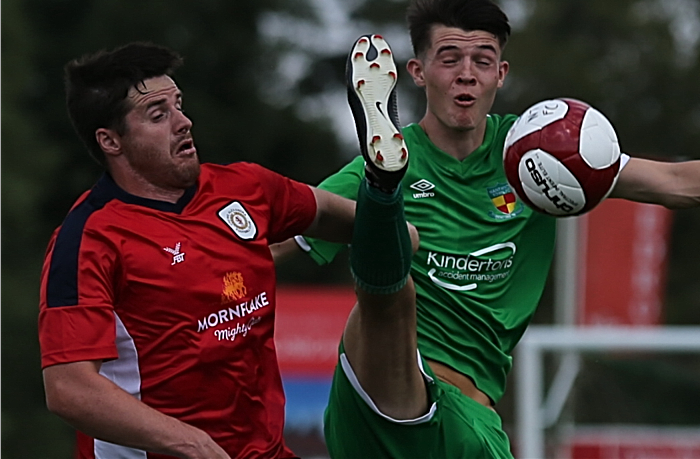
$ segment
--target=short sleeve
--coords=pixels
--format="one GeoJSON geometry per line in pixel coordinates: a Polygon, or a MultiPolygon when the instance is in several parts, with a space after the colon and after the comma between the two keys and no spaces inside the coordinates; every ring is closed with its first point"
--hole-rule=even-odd
{"type": "MultiPolygon", "coordinates": [[[[319,188],[353,200],[357,199],[357,193],[361,180],[364,175],[364,160],[362,156],[358,156],[336,173],[328,177],[317,186],[319,188]]],[[[296,239],[298,245],[304,251],[318,264],[326,264],[331,262],[339,252],[348,246],[344,244],[335,243],[313,238],[298,236],[296,239]]]]}
{"type": "Polygon", "coordinates": [[[316,216],[317,209],[315,197],[309,185],[291,179],[256,164],[248,163],[251,172],[258,180],[266,197],[270,211],[268,238],[269,243],[281,242],[305,231],[312,223],[316,216]]]}
{"type": "Polygon", "coordinates": [[[114,282],[117,277],[118,256],[115,250],[97,229],[86,229],[86,224],[93,212],[87,200],[70,212],[63,224],[53,235],[46,253],[41,278],[39,321],[39,337],[41,352],[42,368],[52,365],[77,361],[114,359],[118,357],[115,341],[116,330],[114,310],[114,282]]]}

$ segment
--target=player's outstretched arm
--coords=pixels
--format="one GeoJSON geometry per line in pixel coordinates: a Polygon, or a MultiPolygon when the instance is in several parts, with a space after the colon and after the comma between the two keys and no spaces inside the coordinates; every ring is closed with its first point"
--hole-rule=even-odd
{"type": "Polygon", "coordinates": [[[673,163],[669,163],[636,158],[631,158],[629,162],[620,173],[620,177],[610,197],[655,204],[659,204],[671,209],[687,208],[700,206],[700,160],[673,163]]]}
{"type": "MultiPolygon", "coordinates": [[[[303,235],[327,241],[348,244],[351,240],[355,214],[355,201],[322,189],[310,187],[314,194],[317,206],[317,211],[315,219],[303,235]]],[[[280,243],[274,243],[269,246],[273,259],[276,264],[282,263],[292,258],[303,251],[293,237],[280,243]]]]}
{"type": "Polygon", "coordinates": [[[203,431],[151,408],[126,392],[98,373],[101,362],[84,361],[50,366],[43,371],[48,409],[87,435],[112,443],[187,459],[230,459],[229,455],[211,439],[209,435],[203,431]]]}
{"type": "Polygon", "coordinates": [[[280,243],[274,243],[269,246],[273,259],[276,264],[282,263],[303,252],[300,247],[294,239],[294,237],[280,243]]]}
{"type": "Polygon", "coordinates": [[[348,199],[327,191],[313,187],[311,187],[316,199],[317,207],[316,217],[311,225],[303,234],[304,235],[332,242],[347,243],[351,241],[355,212],[355,201],[348,199]]]}

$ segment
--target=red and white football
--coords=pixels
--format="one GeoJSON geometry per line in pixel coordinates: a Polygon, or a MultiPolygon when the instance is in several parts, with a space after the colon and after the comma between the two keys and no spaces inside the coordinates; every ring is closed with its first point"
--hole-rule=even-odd
{"type": "Polygon", "coordinates": [[[606,198],[614,186],[620,169],[620,148],[614,128],[604,115],[586,103],[576,100],[563,98],[540,102],[527,109],[509,130],[505,142],[503,156],[506,177],[518,197],[529,206],[537,211],[559,217],[579,215],[589,211],[606,198]]]}

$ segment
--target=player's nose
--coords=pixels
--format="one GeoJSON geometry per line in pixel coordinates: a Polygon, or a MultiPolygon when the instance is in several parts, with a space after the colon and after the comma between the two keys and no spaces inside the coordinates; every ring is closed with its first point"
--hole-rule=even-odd
{"type": "Polygon", "coordinates": [[[193,124],[191,120],[185,113],[181,111],[177,111],[177,116],[176,114],[177,119],[175,124],[177,132],[188,132],[191,128],[193,124]]]}
{"type": "Polygon", "coordinates": [[[459,68],[459,72],[457,76],[457,82],[460,84],[475,84],[476,80],[469,61],[465,61],[459,68]]]}

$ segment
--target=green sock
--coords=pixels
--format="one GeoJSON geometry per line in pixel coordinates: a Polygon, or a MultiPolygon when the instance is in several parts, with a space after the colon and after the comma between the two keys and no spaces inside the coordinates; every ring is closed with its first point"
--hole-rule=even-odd
{"type": "Polygon", "coordinates": [[[363,178],[358,191],[356,214],[350,254],[351,271],[357,286],[368,293],[377,294],[388,294],[397,292],[406,284],[411,266],[412,250],[410,238],[406,223],[401,186],[395,190],[393,194],[388,194],[373,187],[363,178]]]}

